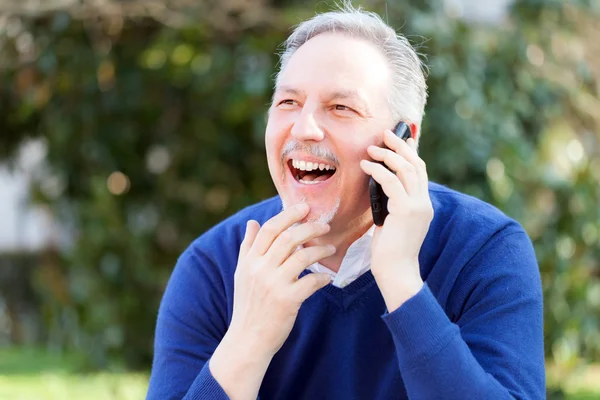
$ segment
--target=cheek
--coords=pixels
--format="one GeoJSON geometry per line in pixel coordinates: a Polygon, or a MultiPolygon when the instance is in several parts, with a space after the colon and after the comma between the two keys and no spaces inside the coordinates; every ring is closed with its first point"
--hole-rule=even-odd
{"type": "Polygon", "coordinates": [[[365,146],[364,149],[361,144],[350,145],[349,143],[341,149],[343,156],[342,162],[344,166],[344,170],[343,181],[347,183],[349,187],[346,189],[353,190],[359,190],[366,178],[366,176],[360,167],[360,160],[364,159],[367,155],[365,146]]]}
{"type": "Polygon", "coordinates": [[[345,159],[345,163],[350,166],[352,170],[360,170],[362,175],[362,170],[360,167],[360,161],[363,159],[370,159],[367,152],[367,148],[371,143],[371,141],[367,142],[363,141],[357,142],[348,142],[345,146],[344,150],[345,159]]]}
{"type": "Polygon", "coordinates": [[[281,144],[283,140],[283,136],[281,128],[273,118],[269,118],[265,132],[265,146],[268,158],[271,158],[280,154],[281,150],[281,144]]]}
{"type": "Polygon", "coordinates": [[[279,180],[281,180],[281,154],[286,138],[286,132],[285,125],[282,123],[281,118],[271,115],[268,120],[265,132],[265,146],[268,166],[272,179],[277,185],[279,180]]]}
{"type": "Polygon", "coordinates": [[[344,159],[345,169],[347,173],[343,180],[348,183],[348,189],[354,191],[367,191],[369,178],[363,171],[360,166],[360,161],[363,159],[371,160],[366,150],[369,145],[376,143],[376,139],[370,138],[366,140],[357,141],[353,143],[347,143],[342,151],[344,152],[344,159]]]}
{"type": "Polygon", "coordinates": [[[266,153],[267,157],[267,165],[271,176],[274,181],[278,180],[280,176],[280,160],[281,148],[277,146],[274,142],[267,139],[266,153]]]}

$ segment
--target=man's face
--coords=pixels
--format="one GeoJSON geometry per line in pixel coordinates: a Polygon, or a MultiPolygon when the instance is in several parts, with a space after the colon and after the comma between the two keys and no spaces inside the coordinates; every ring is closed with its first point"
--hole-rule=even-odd
{"type": "Polygon", "coordinates": [[[359,165],[360,160],[368,157],[366,151],[369,144],[381,144],[383,129],[393,129],[395,123],[391,118],[387,100],[390,84],[390,73],[386,60],[376,47],[366,41],[338,34],[327,33],[316,36],[300,47],[292,56],[281,74],[270,110],[266,132],[266,145],[268,164],[271,176],[286,208],[304,201],[310,206],[309,220],[320,220],[341,227],[363,218],[370,209],[368,194],[368,176],[363,173],[359,165]]]}

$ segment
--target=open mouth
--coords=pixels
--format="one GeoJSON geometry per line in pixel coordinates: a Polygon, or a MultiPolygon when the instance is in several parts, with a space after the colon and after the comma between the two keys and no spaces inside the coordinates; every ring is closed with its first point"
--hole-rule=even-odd
{"type": "Polygon", "coordinates": [[[288,161],[288,167],[289,167],[293,177],[299,182],[303,184],[316,184],[329,180],[336,172],[336,168],[332,165],[321,163],[315,163],[292,159],[288,161]]]}

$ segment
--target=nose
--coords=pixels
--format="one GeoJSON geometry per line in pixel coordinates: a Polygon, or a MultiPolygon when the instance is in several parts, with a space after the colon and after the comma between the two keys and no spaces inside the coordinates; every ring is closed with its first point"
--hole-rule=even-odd
{"type": "Polygon", "coordinates": [[[291,134],[297,141],[322,141],[325,135],[316,120],[314,111],[308,109],[304,107],[292,127],[291,134]]]}

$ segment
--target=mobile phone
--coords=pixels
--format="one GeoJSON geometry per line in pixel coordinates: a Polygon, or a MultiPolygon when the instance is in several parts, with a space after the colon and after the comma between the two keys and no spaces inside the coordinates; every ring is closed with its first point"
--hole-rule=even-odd
{"type": "MultiPolygon", "coordinates": [[[[381,185],[372,178],[370,178],[369,186],[371,209],[374,223],[378,226],[383,225],[385,218],[389,214],[387,206],[388,198],[383,191],[381,185]]],[[[393,131],[395,135],[406,141],[411,135],[409,126],[405,122],[400,122],[393,131]]],[[[386,164],[380,162],[380,164],[384,165],[386,164]]]]}

